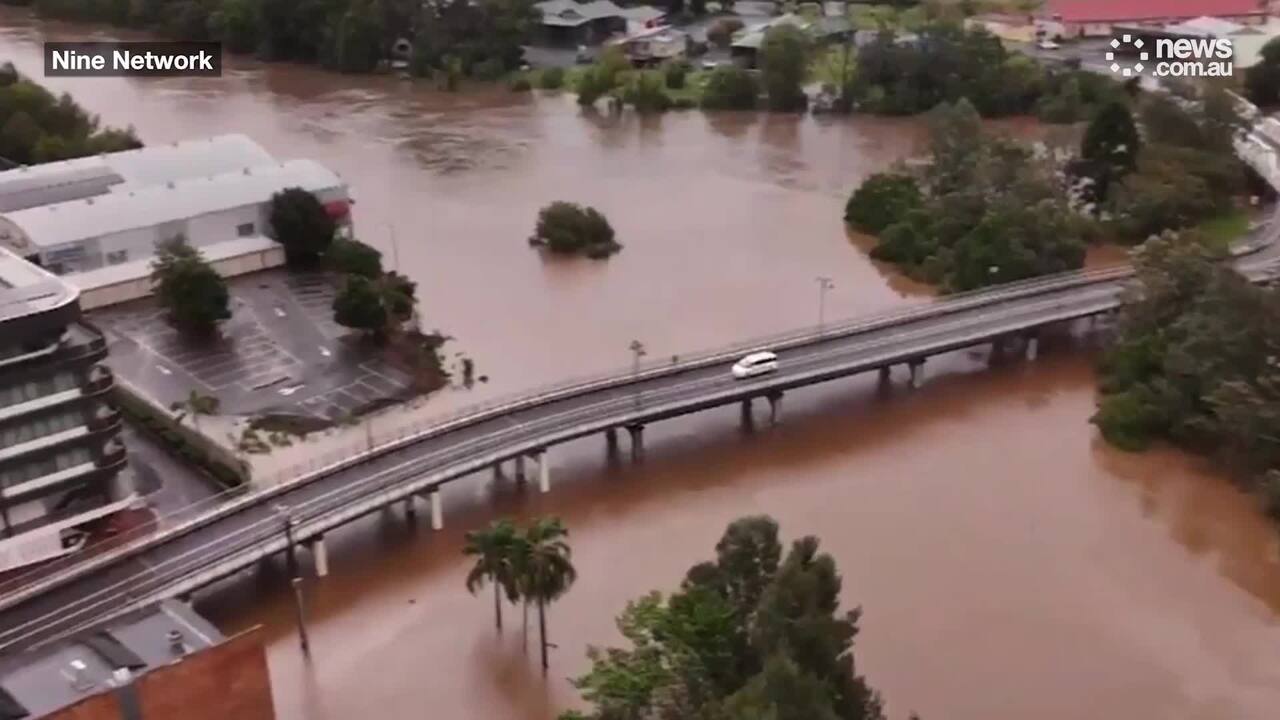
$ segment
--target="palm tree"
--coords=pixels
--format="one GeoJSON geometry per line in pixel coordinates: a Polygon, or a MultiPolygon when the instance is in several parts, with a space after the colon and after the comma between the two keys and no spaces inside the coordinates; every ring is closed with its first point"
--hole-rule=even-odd
{"type": "Polygon", "coordinates": [[[511,598],[517,597],[516,576],[512,562],[513,549],[521,539],[515,526],[508,520],[495,521],[486,529],[467,532],[464,554],[475,557],[475,563],[466,576],[466,587],[473,595],[487,582],[492,584],[494,589],[494,603],[497,631],[502,632],[501,597],[504,591],[511,598]]]}
{"type": "Polygon", "coordinates": [[[520,575],[519,590],[525,599],[531,599],[537,604],[541,647],[541,662],[544,674],[549,666],[545,611],[546,605],[562,596],[572,585],[576,579],[576,571],[571,562],[571,550],[565,539],[569,533],[559,518],[539,518],[525,533],[526,548],[520,561],[520,575]]]}

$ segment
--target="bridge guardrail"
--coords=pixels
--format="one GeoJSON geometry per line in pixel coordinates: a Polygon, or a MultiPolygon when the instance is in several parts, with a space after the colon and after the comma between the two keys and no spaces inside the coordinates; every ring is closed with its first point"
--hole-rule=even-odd
{"type": "MultiPolygon", "coordinates": [[[[764,336],[692,355],[673,363],[654,361],[642,364],[639,373],[629,370],[603,373],[552,385],[544,389],[511,394],[404,425],[385,435],[383,443],[352,445],[320,456],[316,461],[279,470],[271,478],[292,477],[290,482],[274,482],[260,491],[236,494],[228,502],[200,515],[164,529],[152,531],[113,550],[87,558],[67,557],[64,568],[26,585],[23,573],[0,584],[0,610],[91,570],[140,551],[156,543],[184,534],[248,505],[261,502],[299,485],[397,450],[422,440],[504,414],[584,393],[618,387],[686,372],[733,359],[752,348],[767,347],[781,350],[853,335],[909,320],[930,318],[1022,297],[1121,278],[1133,273],[1126,266],[1089,271],[1071,271],[948,296],[942,301],[915,302],[901,308],[840,323],[764,336]]],[[[44,574],[49,568],[47,564],[30,574],[44,574]]]]}
{"type": "MultiPolygon", "coordinates": [[[[314,462],[283,469],[272,476],[294,478],[248,494],[243,493],[208,512],[162,529],[151,531],[108,552],[88,558],[66,558],[66,567],[21,587],[22,575],[0,584],[0,610],[84,574],[260,502],[303,484],[392,452],[425,439],[511,412],[593,391],[607,389],[686,372],[733,359],[752,348],[786,349],[848,336],[915,319],[931,318],[1013,299],[1121,279],[1134,273],[1128,266],[1089,271],[1071,271],[948,296],[944,300],[913,303],[904,308],[821,327],[781,333],[699,353],[673,363],[652,362],[642,365],[639,372],[627,371],[602,374],[557,384],[544,389],[514,394],[400,426],[384,442],[355,445],[322,456],[314,462]]],[[[1238,256],[1256,252],[1273,242],[1278,213],[1267,221],[1273,225],[1265,232],[1259,232],[1232,252],[1238,256]]]]}
{"type": "MultiPolygon", "coordinates": [[[[421,461],[433,461],[461,452],[467,446],[494,445],[495,449],[463,463],[463,467],[437,470],[427,477],[416,478],[399,466],[382,471],[380,475],[336,488],[292,508],[296,523],[295,537],[301,541],[343,522],[342,518],[363,512],[362,508],[384,496],[392,501],[422,489],[418,486],[435,486],[489,464],[509,451],[499,437],[483,436],[453,447],[436,450],[421,461]],[[352,496],[349,503],[343,496],[352,496]]],[[[204,580],[219,578],[238,568],[234,559],[241,556],[262,557],[283,548],[278,520],[268,517],[238,529],[227,535],[164,560],[151,567],[147,582],[170,584],[148,591],[153,595],[179,588],[184,591],[200,587],[204,580]],[[207,550],[216,549],[217,561],[210,565],[207,550]]],[[[59,609],[59,618],[87,616],[91,619],[59,634],[63,635],[94,623],[101,616],[95,613],[98,607],[111,606],[110,612],[119,612],[131,602],[139,602],[129,579],[103,589],[59,609]],[[123,598],[127,605],[121,606],[117,601],[123,598]]],[[[1247,273],[1256,280],[1274,277],[1277,269],[1274,262],[1250,268],[1247,273]]],[[[554,433],[524,439],[521,452],[554,441],[554,433]]],[[[37,619],[6,629],[1,636],[11,636],[41,622],[37,619]]],[[[614,398],[603,403],[610,406],[629,405],[629,398],[614,398]]],[[[4,647],[31,636],[33,630],[3,642],[4,647]]],[[[883,345],[900,339],[882,338],[871,345],[883,345]]],[[[1048,301],[1055,308],[1061,308],[1061,301],[1048,301]]],[[[673,404],[659,403],[658,410],[673,404]]],[[[809,371],[822,375],[827,369],[809,371]]],[[[587,412],[593,408],[580,408],[577,412],[587,412]]],[[[990,335],[988,328],[978,335],[990,335]]]]}
{"type": "MultiPolygon", "coordinates": [[[[428,477],[419,479],[397,467],[381,471],[378,475],[334,488],[322,495],[290,508],[295,524],[294,536],[299,542],[336,524],[333,518],[348,515],[350,503],[366,503],[380,495],[403,493],[406,485],[439,484],[483,467],[506,452],[504,438],[487,435],[469,440],[459,445],[440,449],[421,459],[427,462],[443,461],[447,456],[480,448],[488,454],[468,460],[463,467],[436,471],[428,477]]],[[[208,572],[192,575],[191,571],[209,563],[210,550],[217,557],[214,566],[225,565],[228,559],[248,554],[259,555],[264,551],[254,546],[281,536],[280,521],[271,516],[236,529],[230,533],[149,566],[145,582],[189,582],[193,576],[204,577],[208,572]]],[[[128,578],[58,609],[59,619],[92,615],[97,607],[117,607],[120,598],[128,600],[137,588],[128,578]]],[[[26,629],[40,624],[42,618],[4,629],[0,634],[0,645],[6,646],[18,640],[11,639],[16,632],[19,641],[38,631],[26,629]]],[[[546,433],[524,441],[529,447],[552,441],[558,420],[553,417],[534,421],[548,426],[546,433]]],[[[631,408],[630,397],[615,397],[601,403],[612,408],[631,408]]],[[[910,335],[924,337],[941,332],[936,328],[918,328],[906,332],[910,335]]],[[[904,338],[893,336],[872,341],[872,347],[901,342],[904,338]]],[[[598,411],[594,406],[569,411],[578,414],[588,414],[598,411]]],[[[968,320],[969,325],[985,322],[981,317],[968,320]]],[[[1062,304],[1062,300],[1046,301],[1056,307],[1062,304]]],[[[207,568],[217,578],[217,567],[207,568]]],[[[671,394],[671,387],[659,391],[671,394]]]]}

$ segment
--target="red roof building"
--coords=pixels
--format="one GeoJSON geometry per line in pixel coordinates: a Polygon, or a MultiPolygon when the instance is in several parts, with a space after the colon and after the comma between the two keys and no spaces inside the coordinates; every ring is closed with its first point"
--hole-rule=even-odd
{"type": "Polygon", "coordinates": [[[1041,21],[1060,24],[1063,28],[1056,33],[1066,37],[1109,35],[1115,25],[1160,25],[1179,22],[1205,16],[1227,19],[1242,24],[1256,24],[1264,22],[1267,15],[1267,0],[1048,0],[1040,15],[1041,21]]]}

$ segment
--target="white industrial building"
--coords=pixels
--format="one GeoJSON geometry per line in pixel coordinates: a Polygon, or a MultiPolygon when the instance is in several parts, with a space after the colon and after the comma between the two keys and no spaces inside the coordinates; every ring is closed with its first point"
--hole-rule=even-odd
{"type": "Polygon", "coordinates": [[[0,173],[0,213],[90,197],[110,192],[122,192],[182,179],[214,175],[244,168],[277,163],[275,159],[263,148],[244,135],[232,134],[74,159],[18,168],[0,173]]]}
{"type": "Polygon", "coordinates": [[[234,275],[282,264],[283,250],[272,239],[268,216],[271,196],[287,188],[301,188],[313,193],[339,223],[348,223],[350,200],[345,183],[334,173],[310,159],[279,162],[243,135],[229,135],[0,172],[0,245],[61,276],[81,290],[81,305],[89,309],[150,294],[150,264],[157,243],[180,236],[199,249],[222,275],[234,275]]]}

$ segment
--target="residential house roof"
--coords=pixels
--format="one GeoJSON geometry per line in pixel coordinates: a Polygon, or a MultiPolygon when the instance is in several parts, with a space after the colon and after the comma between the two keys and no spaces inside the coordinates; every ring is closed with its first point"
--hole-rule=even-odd
{"type": "Polygon", "coordinates": [[[1206,37],[1225,37],[1244,31],[1246,26],[1219,18],[1202,16],[1193,19],[1171,25],[1164,28],[1168,31],[1184,35],[1192,35],[1206,37]]]}
{"type": "Polygon", "coordinates": [[[578,2],[574,0],[544,0],[536,5],[542,12],[543,25],[567,27],[575,27],[599,19],[609,17],[623,17],[623,11],[619,6],[609,0],[592,0],[588,2],[578,2]]]}
{"type": "Polygon", "coordinates": [[[765,33],[771,28],[784,25],[792,25],[820,37],[851,31],[852,25],[846,17],[825,16],[811,19],[792,13],[787,13],[739,31],[732,42],[732,47],[742,49],[758,49],[762,45],[765,33]]]}
{"type": "Polygon", "coordinates": [[[1048,0],[1043,14],[1065,22],[1080,23],[1113,23],[1197,18],[1202,16],[1225,17],[1260,16],[1267,14],[1265,3],[1260,0],[1048,0]]]}

